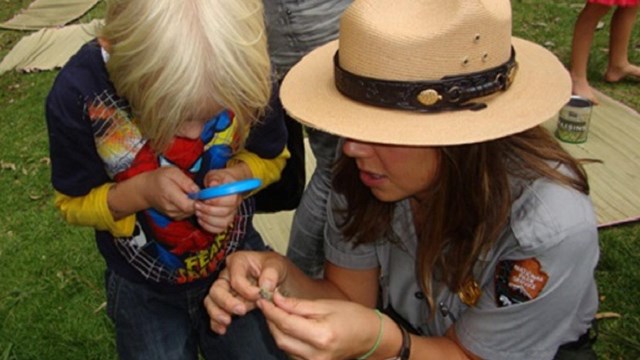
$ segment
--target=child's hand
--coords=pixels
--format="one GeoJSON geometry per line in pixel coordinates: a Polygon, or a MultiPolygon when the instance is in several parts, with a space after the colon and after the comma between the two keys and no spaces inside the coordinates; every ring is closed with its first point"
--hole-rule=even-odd
{"type": "Polygon", "coordinates": [[[157,210],[175,220],[182,220],[194,214],[195,210],[194,200],[189,199],[186,194],[199,190],[195,182],[179,169],[174,167],[162,167],[151,172],[143,173],[149,176],[142,185],[140,190],[145,194],[144,196],[151,207],[157,210]]]}
{"type": "MultiPolygon", "coordinates": [[[[226,230],[233,221],[237,211],[238,206],[242,203],[242,195],[237,194],[224,196],[203,201],[197,201],[195,205],[195,212],[201,227],[212,233],[220,233],[226,230]]],[[[232,169],[219,169],[209,171],[204,178],[205,187],[210,187],[240,180],[232,169]]]]}

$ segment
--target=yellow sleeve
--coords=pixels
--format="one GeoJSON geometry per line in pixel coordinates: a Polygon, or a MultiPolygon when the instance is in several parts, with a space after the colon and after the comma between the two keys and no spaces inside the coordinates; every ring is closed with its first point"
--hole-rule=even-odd
{"type": "Polygon", "coordinates": [[[286,147],[279,155],[272,159],[264,159],[253,153],[246,150],[243,150],[234,155],[229,161],[228,166],[231,166],[241,161],[247,164],[255,178],[259,178],[262,182],[261,189],[279,180],[282,172],[286,164],[287,159],[290,158],[290,153],[286,147]]]}
{"type": "Polygon", "coordinates": [[[108,207],[107,196],[109,190],[113,184],[108,183],[91,190],[87,195],[78,197],[71,197],[56,191],[55,194],[55,206],[61,213],[64,220],[73,225],[88,226],[94,227],[95,229],[108,231],[113,235],[117,237],[132,236],[136,221],[136,216],[134,214],[115,222],[112,215],[108,207]]]}

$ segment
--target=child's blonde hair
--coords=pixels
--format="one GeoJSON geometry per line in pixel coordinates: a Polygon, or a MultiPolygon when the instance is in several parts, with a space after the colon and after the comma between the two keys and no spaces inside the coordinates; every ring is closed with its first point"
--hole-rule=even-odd
{"type": "Polygon", "coordinates": [[[262,0],[108,0],[105,24],[98,35],[110,43],[110,56],[107,66],[112,81],[118,94],[129,101],[137,124],[143,134],[157,151],[164,151],[185,121],[203,121],[215,115],[216,104],[234,111],[241,125],[238,129],[247,129],[263,113],[271,94],[271,70],[264,27],[262,0]]]}

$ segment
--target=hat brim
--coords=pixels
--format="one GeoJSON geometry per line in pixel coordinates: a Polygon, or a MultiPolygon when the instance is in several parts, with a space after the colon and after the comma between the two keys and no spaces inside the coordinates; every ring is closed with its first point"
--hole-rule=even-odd
{"type": "Polygon", "coordinates": [[[376,143],[407,145],[455,145],[492,140],[527,130],[557,115],[558,110],[569,101],[571,94],[571,80],[568,72],[560,61],[548,50],[534,43],[514,37],[512,41],[518,64],[518,70],[513,82],[507,91],[482,99],[487,108],[477,111],[468,110],[425,113],[381,108],[357,102],[342,95],[334,86],[333,57],[338,47],[338,39],[316,49],[307,55],[290,70],[283,81],[280,94],[283,105],[291,117],[308,126],[347,138],[376,143]]]}

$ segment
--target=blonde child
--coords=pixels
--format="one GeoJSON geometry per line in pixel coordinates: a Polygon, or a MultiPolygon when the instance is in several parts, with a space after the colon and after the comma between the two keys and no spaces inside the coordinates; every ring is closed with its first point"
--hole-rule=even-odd
{"type": "Polygon", "coordinates": [[[254,205],[250,194],[236,194],[203,201],[192,200],[188,195],[209,186],[251,178],[260,178],[263,187],[277,180],[288,156],[281,104],[273,87],[265,35],[261,1],[192,0],[108,0],[104,25],[97,39],[84,45],[60,72],[47,99],[46,110],[56,205],[69,224],[95,227],[97,245],[106,262],[107,313],[115,325],[117,351],[121,359],[197,359],[199,354],[208,359],[281,358],[271,338],[265,335],[265,322],[258,312],[224,336],[211,334],[202,302],[208,288],[223,267],[226,256],[238,249],[264,250],[264,244],[251,223],[254,205]]]}

